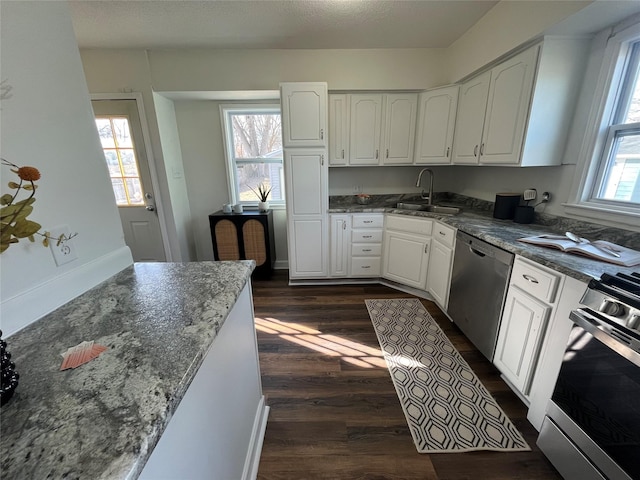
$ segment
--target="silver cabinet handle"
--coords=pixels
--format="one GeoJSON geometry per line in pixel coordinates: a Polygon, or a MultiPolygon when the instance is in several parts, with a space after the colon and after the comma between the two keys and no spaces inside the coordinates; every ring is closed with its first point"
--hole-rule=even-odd
{"type": "Polygon", "coordinates": [[[390,150],[386,149],[386,158],[389,158],[389,151],[390,150]]]}
{"type": "Polygon", "coordinates": [[[375,154],[375,159],[378,159],[379,157],[379,152],[377,148],[375,154]]]}
{"type": "Polygon", "coordinates": [[[439,235],[443,236],[447,235],[442,231],[437,232],[439,233],[439,235]]]}
{"type": "Polygon", "coordinates": [[[320,139],[323,139],[324,137],[324,130],[322,129],[320,129],[320,139]]]}
{"type": "Polygon", "coordinates": [[[369,220],[364,220],[363,223],[368,224],[373,223],[373,221],[369,220]]]}
{"type": "Polygon", "coordinates": [[[324,155],[321,155],[321,164],[323,167],[324,163],[324,155]]]}
{"type": "Polygon", "coordinates": [[[362,252],[370,252],[373,250],[369,249],[362,249],[362,252]]]}
{"type": "Polygon", "coordinates": [[[531,283],[538,284],[539,282],[536,278],[530,275],[526,274],[522,274],[523,278],[531,283]]]}
{"type": "Polygon", "coordinates": [[[428,252],[428,246],[430,245],[426,244],[425,243],[424,253],[427,254],[428,252]]]}
{"type": "Polygon", "coordinates": [[[343,148],[342,150],[342,157],[340,158],[344,159],[345,157],[344,158],[345,152],[343,148]]]}
{"type": "Polygon", "coordinates": [[[367,269],[371,268],[371,266],[367,265],[365,266],[361,266],[362,269],[367,269]]]}
{"type": "Polygon", "coordinates": [[[447,147],[446,156],[449,157],[450,151],[450,147],[447,147]]]}
{"type": "Polygon", "coordinates": [[[372,238],[372,235],[363,235],[362,239],[363,238],[372,238]]]}
{"type": "Polygon", "coordinates": [[[484,153],[484,145],[486,144],[482,143],[480,147],[480,155],[483,155],[484,153]]]}
{"type": "Polygon", "coordinates": [[[475,145],[474,150],[474,157],[477,157],[478,145],[475,145]]]}
{"type": "Polygon", "coordinates": [[[346,230],[346,222],[342,222],[342,226],[343,230],[346,230]]]}

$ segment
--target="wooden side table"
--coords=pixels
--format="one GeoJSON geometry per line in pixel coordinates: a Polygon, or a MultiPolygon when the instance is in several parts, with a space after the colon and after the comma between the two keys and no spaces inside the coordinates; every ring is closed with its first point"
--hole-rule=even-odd
{"type": "Polygon", "coordinates": [[[228,260],[240,260],[251,259],[256,261],[256,267],[252,275],[257,278],[267,278],[271,276],[275,259],[275,249],[273,219],[273,212],[269,209],[267,212],[249,211],[241,213],[225,213],[218,211],[209,215],[209,220],[215,260],[223,261],[228,260]]]}

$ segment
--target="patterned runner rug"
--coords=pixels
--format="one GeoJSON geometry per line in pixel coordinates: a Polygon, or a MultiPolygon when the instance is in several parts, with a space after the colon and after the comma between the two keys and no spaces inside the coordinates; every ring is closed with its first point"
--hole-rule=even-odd
{"type": "Polygon", "coordinates": [[[429,453],[461,452],[479,450],[510,451],[529,451],[530,447],[437,324],[417,299],[364,300],[367,307],[418,452],[429,453]]]}

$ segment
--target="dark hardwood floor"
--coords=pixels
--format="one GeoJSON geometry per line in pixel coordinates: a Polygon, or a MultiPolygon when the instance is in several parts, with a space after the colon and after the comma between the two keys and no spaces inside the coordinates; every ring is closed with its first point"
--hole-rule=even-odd
{"type": "Polygon", "coordinates": [[[287,272],[278,271],[270,281],[253,281],[253,291],[263,388],[270,411],[258,474],[258,479],[328,479],[335,480],[362,479],[427,479],[452,480],[475,479],[528,480],[561,478],[535,445],[537,433],[526,419],[526,408],[501,379],[496,368],[481,355],[433,302],[422,302],[529,443],[533,451],[515,453],[477,452],[453,454],[421,454],[416,451],[391,379],[382,359],[376,355],[379,346],[364,303],[365,299],[410,297],[410,295],[379,285],[341,286],[288,286],[287,272]]]}

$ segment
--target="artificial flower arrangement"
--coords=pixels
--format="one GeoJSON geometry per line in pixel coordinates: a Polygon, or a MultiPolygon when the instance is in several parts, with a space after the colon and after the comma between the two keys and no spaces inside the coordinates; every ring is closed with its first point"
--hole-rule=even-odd
{"type": "Polygon", "coordinates": [[[63,234],[56,238],[52,238],[48,232],[40,233],[41,227],[40,223],[27,219],[33,210],[33,205],[36,200],[35,195],[37,187],[36,183],[41,177],[39,170],[31,166],[24,166],[20,167],[1,157],[2,165],[10,167],[11,171],[17,175],[19,182],[9,181],[8,188],[16,192],[3,194],[0,198],[0,254],[8,249],[11,244],[17,243],[22,239],[26,238],[35,243],[35,235],[42,237],[42,245],[48,248],[50,241],[56,241],[58,246],[63,242],[78,235],[74,233],[68,236],[63,234]],[[19,199],[20,194],[27,194],[26,198],[19,199]]]}
{"type": "Polygon", "coordinates": [[[253,189],[253,188],[249,186],[254,193],[255,193],[258,198],[260,202],[266,202],[268,201],[268,197],[272,189],[271,188],[267,188],[263,183],[260,183],[257,188],[257,191],[253,189]]]}

